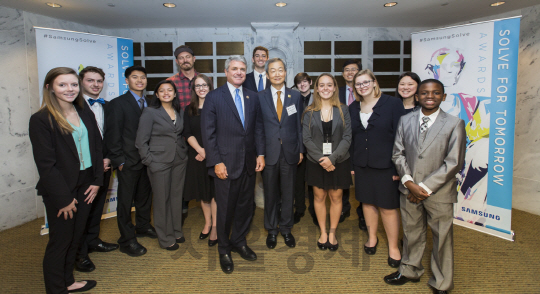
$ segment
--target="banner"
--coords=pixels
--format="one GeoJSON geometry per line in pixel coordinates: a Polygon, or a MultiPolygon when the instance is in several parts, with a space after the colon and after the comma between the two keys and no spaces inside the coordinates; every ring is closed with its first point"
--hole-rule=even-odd
{"type": "MultiPolygon", "coordinates": [[[[36,34],[37,59],[40,90],[39,96],[41,104],[42,88],[46,74],[54,67],[70,67],[78,72],[87,66],[93,66],[101,68],[105,73],[104,87],[99,97],[110,100],[128,92],[128,87],[125,81],[124,72],[126,68],[133,65],[133,40],[123,38],[46,28],[34,27],[36,34]]],[[[104,218],[116,216],[116,188],[118,184],[115,171],[111,180],[103,214],[104,218]]],[[[41,234],[46,234],[48,230],[48,224],[46,219],[46,224],[42,227],[41,234]]]]}
{"type": "Polygon", "coordinates": [[[471,24],[421,32],[412,34],[412,70],[418,74],[422,80],[429,78],[437,79],[444,84],[447,97],[440,107],[446,112],[461,118],[466,122],[467,149],[462,171],[458,176],[458,201],[454,207],[454,223],[485,232],[512,241],[514,233],[511,228],[512,191],[515,113],[520,24],[520,17],[512,18],[471,24]]]}

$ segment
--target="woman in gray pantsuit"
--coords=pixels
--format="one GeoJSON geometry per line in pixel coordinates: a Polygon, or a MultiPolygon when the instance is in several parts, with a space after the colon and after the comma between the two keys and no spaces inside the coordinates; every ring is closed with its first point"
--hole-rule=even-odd
{"type": "Polygon", "coordinates": [[[173,82],[164,80],[158,83],[154,91],[155,98],[151,103],[150,107],[145,108],[141,115],[135,144],[139,151],[143,164],[148,166],[148,173],[153,191],[153,202],[154,224],[157,233],[160,246],[168,250],[177,250],[180,246],[176,243],[183,243],[185,239],[182,232],[182,198],[187,161],[187,146],[182,136],[183,126],[183,112],[180,107],[179,101],[176,97],[177,90],[173,82]]]}

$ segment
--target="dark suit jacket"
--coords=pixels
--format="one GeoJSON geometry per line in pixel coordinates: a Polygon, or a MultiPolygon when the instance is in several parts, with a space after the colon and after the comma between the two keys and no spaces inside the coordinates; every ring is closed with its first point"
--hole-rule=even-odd
{"type": "MultiPolygon", "coordinates": [[[[39,195],[50,198],[54,204],[55,208],[60,209],[69,205],[77,195],[74,194],[77,183],[80,169],[79,156],[75,142],[71,134],[62,134],[56,122],[53,118],[49,118],[49,113],[47,109],[43,108],[31,116],[29,126],[29,134],[33,149],[34,158],[40,178],[36,186],[39,195]]],[[[88,132],[89,145],[92,162],[92,169],[94,173],[94,180],[89,184],[100,186],[103,184],[103,158],[101,136],[93,113],[85,104],[83,109],[76,107],[79,116],[85,125],[88,132]]]]}
{"type": "Polygon", "coordinates": [[[143,164],[149,166],[152,162],[163,163],[173,163],[176,154],[182,159],[187,158],[187,149],[186,142],[182,136],[184,117],[183,119],[184,111],[176,114],[176,124],[174,124],[166,111],[163,107],[158,108],[148,107],[144,109],[139,121],[139,126],[135,143],[136,147],[139,151],[143,164]]]}
{"type": "MultiPolygon", "coordinates": [[[[139,123],[139,119],[141,115],[141,110],[133,95],[129,92],[111,100],[107,108],[105,139],[108,151],[108,155],[113,167],[116,168],[123,164],[129,168],[137,170],[143,167],[138,150],[135,146],[135,141],[139,123]]],[[[147,103],[149,106],[150,102],[147,98],[147,103]]]]}
{"type": "Polygon", "coordinates": [[[405,114],[403,104],[400,99],[383,93],[373,108],[373,112],[368,121],[368,125],[367,129],[363,127],[360,118],[360,102],[356,101],[351,104],[349,108],[350,113],[353,138],[350,151],[352,158],[352,164],[355,166],[382,169],[390,168],[394,167],[392,160],[392,151],[398,123],[401,116],[405,114]]]}
{"type": "Polygon", "coordinates": [[[207,167],[210,167],[209,174],[215,177],[214,166],[220,163],[224,163],[227,169],[229,179],[235,179],[239,177],[245,165],[247,169],[248,174],[252,175],[255,171],[256,165],[256,158],[260,155],[265,155],[265,137],[262,117],[258,94],[243,87],[243,95],[245,111],[245,130],[243,126],[232,96],[226,84],[206,94],[205,103],[201,113],[201,127],[203,142],[205,147],[207,167]]]}
{"type": "MultiPolygon", "coordinates": [[[[344,127],[338,107],[333,107],[332,134],[331,140],[332,146],[332,154],[328,157],[334,165],[344,161],[349,158],[349,149],[351,141],[351,128],[349,111],[347,105],[341,105],[341,110],[342,110],[345,122],[345,127],[344,127]]],[[[324,156],[322,150],[324,138],[322,123],[320,111],[307,111],[304,113],[303,124],[303,140],[307,153],[307,159],[318,164],[320,158],[324,156]]]]}
{"type": "Polygon", "coordinates": [[[263,118],[266,141],[266,150],[265,163],[272,166],[278,162],[282,146],[284,152],[285,160],[290,164],[296,164],[300,161],[299,154],[303,152],[301,117],[301,113],[303,106],[300,93],[286,87],[282,97],[284,101],[281,122],[278,119],[276,108],[273,100],[271,88],[265,90],[258,93],[263,118]],[[293,104],[296,112],[289,116],[287,111],[287,107],[291,107],[293,104]]]}
{"type": "MultiPolygon", "coordinates": [[[[254,71],[247,74],[246,75],[246,79],[242,85],[243,87],[255,92],[258,92],[257,85],[255,81],[255,78],[254,71]]],[[[271,83],[267,78],[265,90],[266,89],[269,89],[271,83]]]]}
{"type": "Polygon", "coordinates": [[[339,101],[344,104],[347,105],[346,96],[347,92],[346,94],[346,86],[341,86],[343,87],[339,87],[339,101]]]}
{"type": "MultiPolygon", "coordinates": [[[[107,109],[108,105],[110,102],[106,100],[104,105],[102,105],[103,113],[104,126],[103,127],[103,133],[102,144],[103,158],[108,158],[108,150],[106,146],[105,135],[104,137],[107,124],[106,120],[107,114],[107,109]]],[[[93,111],[90,107],[90,111],[94,112],[93,111]]],[[[85,104],[86,107],[89,104],[85,104]]]]}

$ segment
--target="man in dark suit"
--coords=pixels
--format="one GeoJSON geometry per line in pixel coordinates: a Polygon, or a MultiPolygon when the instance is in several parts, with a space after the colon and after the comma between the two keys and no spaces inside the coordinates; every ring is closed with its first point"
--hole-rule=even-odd
{"type": "MultiPolygon", "coordinates": [[[[94,251],[101,252],[108,252],[117,249],[118,245],[102,241],[99,237],[101,219],[109,185],[111,175],[110,164],[110,159],[107,158],[107,149],[104,141],[102,141],[103,159],[104,172],[103,184],[100,188],[92,204],[86,226],[78,251],[75,265],[75,269],[82,272],[90,272],[94,270],[95,266],[87,254],[94,251]]],[[[105,78],[105,74],[102,69],[92,66],[88,66],[79,72],[84,100],[86,101],[88,107],[93,111],[101,137],[103,138],[105,127],[105,108],[108,102],[99,96],[103,88],[105,78]]]]}
{"type": "Polygon", "coordinates": [[[206,158],[209,174],[215,178],[215,196],[217,204],[217,222],[218,246],[221,268],[226,273],[231,273],[235,270],[230,251],[239,253],[243,259],[253,261],[257,259],[257,255],[247,246],[246,237],[253,214],[255,179],[255,171],[262,171],[265,165],[265,139],[263,123],[259,100],[257,93],[243,87],[246,71],[246,62],[244,56],[234,55],[228,58],[225,63],[226,84],[207,94],[202,112],[201,123],[202,137],[206,152],[206,158]]]}
{"type": "Polygon", "coordinates": [[[269,52],[267,48],[261,46],[257,46],[253,51],[252,59],[254,71],[247,74],[245,80],[242,85],[243,87],[256,92],[262,91],[269,88],[270,84],[267,77],[265,69],[265,65],[269,57],[269,52]]]}
{"type": "Polygon", "coordinates": [[[297,167],[303,157],[303,145],[302,140],[301,117],[302,102],[300,97],[300,93],[285,87],[285,82],[287,71],[285,62],[279,58],[271,58],[266,65],[266,71],[272,87],[258,93],[264,125],[264,129],[266,140],[266,146],[265,169],[262,173],[264,188],[264,225],[268,232],[266,243],[267,247],[271,249],[276,248],[278,231],[283,236],[285,243],[288,247],[295,247],[296,243],[291,231],[294,223],[293,212],[293,207],[297,167]]]}
{"type": "MultiPolygon", "coordinates": [[[[362,65],[360,61],[353,59],[349,59],[344,62],[342,75],[347,85],[339,87],[339,98],[340,102],[348,106],[355,101],[353,81],[356,74],[358,72],[362,69],[362,65]]],[[[342,207],[342,211],[340,219],[340,223],[344,221],[350,214],[351,206],[349,198],[350,198],[350,189],[344,189],[343,192],[342,207]]],[[[362,203],[360,203],[356,211],[359,217],[359,228],[365,231],[367,230],[362,208],[362,203]]]]}
{"type": "Polygon", "coordinates": [[[146,253],[147,249],[137,242],[136,236],[157,238],[155,230],[150,223],[151,203],[151,188],[146,168],[142,163],[138,150],[135,146],[135,142],[139,121],[143,108],[148,106],[144,93],[147,83],[145,67],[133,66],[126,69],[125,76],[130,91],[110,101],[106,121],[107,127],[105,135],[106,144],[109,151],[109,155],[113,168],[117,169],[118,184],[117,205],[117,218],[119,229],[121,235],[118,241],[120,245],[120,251],[131,256],[139,256],[146,253]],[[131,222],[131,208],[133,202],[136,210],[136,227],[131,222]]]}

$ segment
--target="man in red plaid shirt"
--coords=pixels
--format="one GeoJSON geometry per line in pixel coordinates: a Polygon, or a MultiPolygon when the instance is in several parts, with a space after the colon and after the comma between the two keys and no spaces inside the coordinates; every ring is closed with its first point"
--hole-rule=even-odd
{"type": "Polygon", "coordinates": [[[180,72],[167,79],[173,81],[177,89],[177,96],[180,102],[181,109],[185,109],[190,103],[191,97],[191,83],[198,74],[194,68],[194,64],[196,59],[192,50],[189,46],[181,45],[174,51],[174,55],[176,58],[176,64],[180,67],[180,72]]]}

